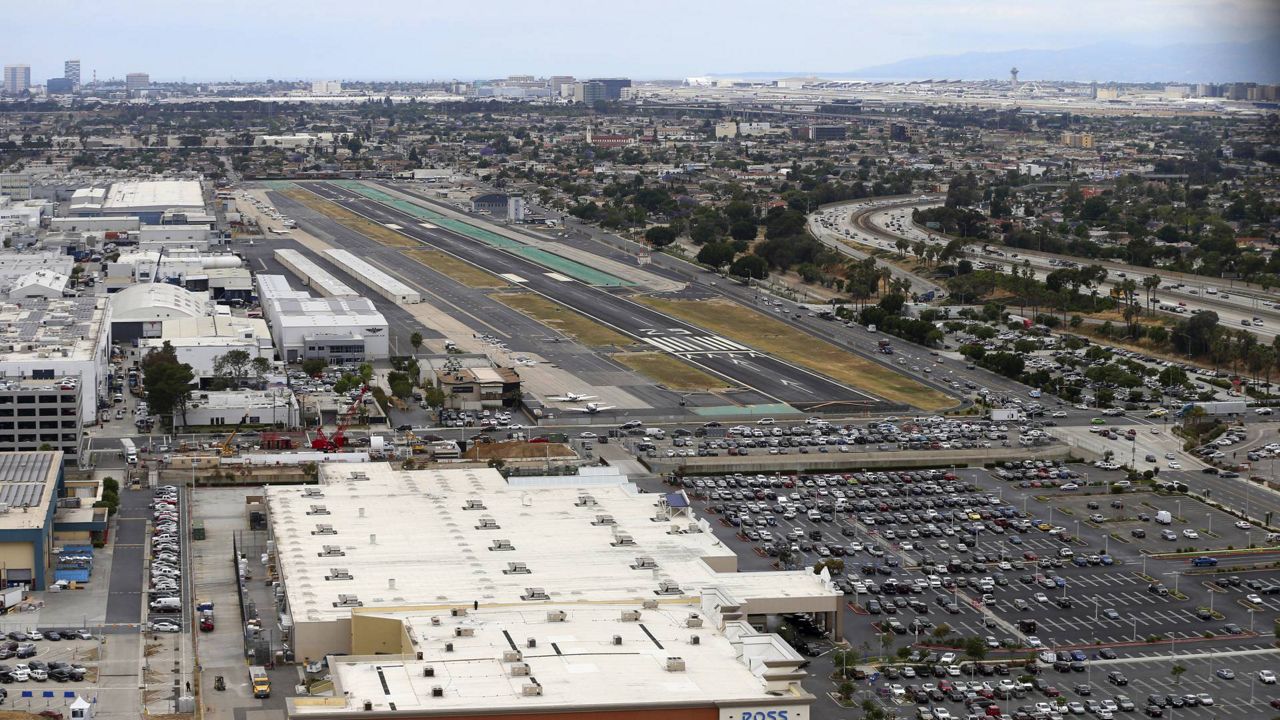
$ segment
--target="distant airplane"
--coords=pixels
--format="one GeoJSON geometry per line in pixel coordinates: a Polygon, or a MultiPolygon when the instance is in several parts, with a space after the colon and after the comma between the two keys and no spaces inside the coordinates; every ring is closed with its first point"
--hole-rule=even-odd
{"type": "Polygon", "coordinates": [[[562,402],[580,402],[597,398],[593,395],[580,394],[572,392],[568,392],[563,395],[557,396],[549,396],[550,400],[562,402]]]}
{"type": "Polygon", "coordinates": [[[585,413],[586,414],[595,414],[600,412],[614,409],[614,406],[608,406],[595,403],[587,403],[585,407],[577,408],[567,408],[568,411],[585,413]]]}
{"type": "Polygon", "coordinates": [[[270,232],[274,234],[279,235],[286,236],[291,234],[288,230],[280,230],[273,228],[269,228],[270,232]]]}

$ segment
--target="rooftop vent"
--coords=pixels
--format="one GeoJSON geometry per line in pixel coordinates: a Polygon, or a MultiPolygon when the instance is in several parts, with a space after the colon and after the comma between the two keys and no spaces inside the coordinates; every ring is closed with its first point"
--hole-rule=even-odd
{"type": "Polygon", "coordinates": [[[479,524],[474,527],[478,530],[497,529],[501,527],[494,518],[486,516],[479,519],[479,524]]]}
{"type": "Polygon", "coordinates": [[[637,622],[640,620],[641,614],[639,610],[623,610],[620,618],[622,622],[637,622]]]}
{"type": "Polygon", "coordinates": [[[596,500],[591,494],[580,494],[574,506],[583,507],[598,505],[596,500]]]}
{"type": "Polygon", "coordinates": [[[615,646],[622,646],[622,636],[616,634],[612,636],[611,643],[615,646]]]}
{"type": "Polygon", "coordinates": [[[695,634],[690,636],[690,643],[693,645],[700,645],[700,636],[695,634]]]}
{"type": "Polygon", "coordinates": [[[316,524],[315,529],[311,534],[314,535],[335,535],[337,534],[332,525],[326,524],[316,524]]]}
{"type": "Polygon", "coordinates": [[[522,686],[521,692],[522,696],[541,696],[543,692],[542,687],[537,681],[531,679],[531,681],[522,686]]]}
{"type": "Polygon", "coordinates": [[[362,471],[353,471],[349,473],[348,479],[352,481],[368,481],[369,477],[367,473],[362,471]]]}
{"type": "Polygon", "coordinates": [[[559,610],[555,611],[551,611],[547,613],[547,622],[565,622],[567,618],[566,612],[559,610]]]}
{"type": "Polygon", "coordinates": [[[483,510],[487,509],[484,503],[481,499],[468,499],[463,509],[468,510],[483,510]]]}
{"type": "Polygon", "coordinates": [[[672,656],[667,658],[666,659],[664,667],[669,672],[681,672],[685,671],[686,667],[685,661],[679,657],[672,656]]]}
{"type": "Polygon", "coordinates": [[[311,505],[309,510],[307,511],[306,515],[312,516],[319,515],[329,515],[331,514],[325,505],[311,505]]]}
{"type": "Polygon", "coordinates": [[[635,562],[631,567],[634,569],[646,570],[647,569],[656,569],[658,566],[653,557],[642,556],[636,558],[635,562]]]}
{"type": "Polygon", "coordinates": [[[655,522],[663,522],[668,521],[670,517],[669,513],[663,510],[657,510],[655,514],[652,519],[655,522]]]}
{"type": "Polygon", "coordinates": [[[614,539],[611,545],[615,547],[624,546],[631,546],[635,544],[633,537],[629,534],[624,532],[618,532],[614,534],[614,539]]]}
{"type": "Polygon", "coordinates": [[[318,488],[314,487],[308,487],[303,490],[303,498],[314,499],[323,498],[324,496],[323,492],[318,488]]]}
{"type": "Polygon", "coordinates": [[[661,595],[679,595],[683,593],[678,583],[672,580],[663,580],[659,582],[657,593],[661,595]]]}
{"type": "Polygon", "coordinates": [[[519,676],[529,676],[530,672],[530,666],[526,663],[522,662],[518,662],[510,665],[510,675],[514,677],[519,676]]]}
{"type": "Polygon", "coordinates": [[[617,525],[615,520],[610,514],[598,514],[592,525],[598,526],[613,525],[617,525]]]}
{"type": "Polygon", "coordinates": [[[514,547],[510,541],[506,539],[494,539],[490,547],[490,550],[497,551],[507,551],[514,550],[514,547]]]}
{"type": "Polygon", "coordinates": [[[506,574],[528,574],[531,572],[525,562],[509,562],[507,569],[503,571],[506,574]]]}
{"type": "Polygon", "coordinates": [[[330,569],[330,574],[325,576],[325,579],[330,581],[339,580],[349,580],[353,579],[352,576],[346,568],[335,568],[330,569]]]}
{"type": "Polygon", "coordinates": [[[525,594],[521,596],[523,600],[531,601],[546,600],[550,598],[543,588],[537,587],[530,587],[526,589],[525,594]]]}
{"type": "Polygon", "coordinates": [[[324,545],[322,551],[317,555],[320,557],[340,557],[345,556],[345,553],[340,546],[332,545],[324,545]]]}
{"type": "Polygon", "coordinates": [[[423,677],[434,677],[435,674],[434,667],[430,665],[425,665],[422,670],[423,677]]]}
{"type": "Polygon", "coordinates": [[[474,637],[474,628],[470,627],[455,627],[454,637],[474,637]]]}
{"type": "Polygon", "coordinates": [[[689,613],[685,623],[686,627],[691,628],[699,628],[703,626],[703,620],[698,613],[689,613]]]}
{"type": "Polygon", "coordinates": [[[642,601],[642,609],[657,609],[659,606],[659,602],[655,599],[646,599],[642,601]]]}
{"type": "Polygon", "coordinates": [[[444,697],[444,690],[442,686],[436,685],[431,688],[431,696],[435,698],[440,698],[444,697]]]}
{"type": "Polygon", "coordinates": [[[451,616],[456,617],[465,617],[468,613],[467,608],[463,607],[456,607],[451,609],[451,616]]]}
{"type": "Polygon", "coordinates": [[[503,662],[518,662],[522,660],[522,653],[518,650],[507,650],[503,652],[503,662]]]}
{"type": "Polygon", "coordinates": [[[337,601],[333,603],[333,607],[362,607],[363,603],[359,601],[357,596],[353,594],[339,594],[337,601]]]}

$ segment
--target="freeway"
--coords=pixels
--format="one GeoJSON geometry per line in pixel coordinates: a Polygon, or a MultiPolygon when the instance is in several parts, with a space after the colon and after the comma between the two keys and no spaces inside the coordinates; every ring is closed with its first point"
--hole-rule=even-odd
{"type": "MultiPolygon", "coordinates": [[[[1268,342],[1280,331],[1280,308],[1276,307],[1277,297],[1255,288],[1238,287],[1233,280],[1216,281],[1211,278],[1159,271],[1107,261],[1092,260],[1043,252],[992,246],[987,250],[977,243],[966,246],[965,251],[973,259],[1002,265],[1006,263],[1029,263],[1040,279],[1068,262],[1100,265],[1108,270],[1108,278],[1101,286],[1106,291],[1127,279],[1136,280],[1140,297],[1146,297],[1141,284],[1144,278],[1153,274],[1161,276],[1162,284],[1155,292],[1166,303],[1183,305],[1189,310],[1200,308],[1215,311],[1226,325],[1235,328],[1246,328],[1268,342]],[[1262,326],[1253,322],[1254,318],[1261,319],[1262,326]]],[[[834,247],[845,247],[838,240],[843,237],[888,250],[894,249],[894,243],[900,237],[912,243],[921,241],[936,245],[945,245],[952,238],[925,230],[911,222],[911,212],[917,208],[936,207],[942,196],[930,195],[917,197],[900,197],[829,206],[810,216],[810,225],[827,229],[822,233],[815,233],[822,241],[834,247]]]]}
{"type": "Polygon", "coordinates": [[[668,316],[619,295],[565,278],[527,259],[438,227],[427,228],[413,215],[324,183],[299,183],[300,187],[382,225],[396,225],[398,233],[488,270],[521,277],[521,287],[561,303],[662,352],[670,353],[743,387],[751,388],[772,399],[804,410],[819,405],[830,411],[870,409],[881,404],[873,396],[844,386],[822,376],[787,363],[668,316]]]}

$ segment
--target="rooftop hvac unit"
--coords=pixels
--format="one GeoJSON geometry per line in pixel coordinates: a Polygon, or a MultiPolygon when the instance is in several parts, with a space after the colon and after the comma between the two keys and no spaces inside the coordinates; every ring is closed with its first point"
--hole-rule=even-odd
{"type": "Polygon", "coordinates": [[[642,556],[636,558],[635,562],[632,566],[633,569],[652,569],[657,568],[657,564],[653,557],[642,556]]]}
{"type": "Polygon", "coordinates": [[[659,584],[657,593],[665,595],[678,595],[682,593],[680,586],[675,581],[669,580],[661,580],[659,584]]]}
{"type": "Polygon", "coordinates": [[[464,507],[465,510],[483,510],[487,509],[482,500],[478,499],[468,499],[464,507]]]}
{"type": "Polygon", "coordinates": [[[514,677],[519,676],[528,676],[530,673],[530,666],[526,663],[518,662],[510,665],[510,675],[514,677]]]}
{"type": "Polygon", "coordinates": [[[446,642],[444,648],[444,652],[450,653],[454,651],[454,646],[452,642],[446,642]]]}
{"type": "Polygon", "coordinates": [[[318,488],[312,487],[306,487],[303,492],[303,497],[310,499],[323,498],[324,496],[323,492],[318,488]]]}
{"type": "Polygon", "coordinates": [[[610,515],[606,514],[601,514],[596,516],[595,521],[591,524],[598,526],[611,525],[615,525],[616,523],[615,519],[610,515]]]}
{"type": "Polygon", "coordinates": [[[550,598],[543,588],[537,587],[526,588],[526,593],[522,595],[522,599],[531,601],[540,600],[547,600],[550,598]]]}
{"type": "Polygon", "coordinates": [[[623,546],[631,546],[635,544],[633,537],[629,533],[619,532],[614,534],[614,539],[611,545],[616,547],[623,546]]]}
{"type": "Polygon", "coordinates": [[[503,662],[518,662],[522,660],[522,653],[518,650],[507,650],[503,652],[503,662]]]}
{"type": "Polygon", "coordinates": [[[700,645],[700,636],[695,634],[690,637],[690,643],[693,645],[700,645]]]}
{"type": "Polygon", "coordinates": [[[332,545],[324,545],[322,551],[317,555],[320,557],[340,557],[345,556],[345,553],[340,546],[332,545]]]}
{"type": "Polygon", "coordinates": [[[434,677],[435,674],[434,667],[430,665],[423,666],[423,677],[434,677]]]}
{"type": "Polygon", "coordinates": [[[535,681],[532,681],[522,686],[522,696],[542,696],[542,686],[535,681]]]}
{"type": "Polygon", "coordinates": [[[455,637],[474,637],[474,628],[468,627],[456,627],[454,633],[455,637]]]}
{"type": "Polygon", "coordinates": [[[594,506],[598,503],[596,500],[591,494],[580,494],[575,504],[577,507],[594,506]]]}
{"type": "Polygon", "coordinates": [[[330,574],[325,576],[325,579],[329,581],[342,580],[349,580],[353,579],[352,576],[346,568],[331,568],[330,574]]]}
{"type": "Polygon", "coordinates": [[[432,687],[431,692],[431,696],[435,698],[442,698],[444,695],[444,690],[442,686],[437,685],[432,687]]]}
{"type": "Polygon", "coordinates": [[[356,481],[365,481],[369,480],[368,473],[361,471],[352,471],[349,475],[349,480],[356,481]]]}
{"type": "Polygon", "coordinates": [[[490,550],[497,551],[507,551],[514,550],[514,547],[510,541],[506,539],[495,539],[490,546],[490,550]]]}
{"type": "Polygon", "coordinates": [[[357,596],[353,594],[339,594],[337,601],[333,603],[333,607],[362,607],[363,603],[359,601],[357,596]]]}
{"type": "Polygon", "coordinates": [[[432,616],[430,621],[432,626],[438,626],[442,623],[438,616],[432,616]]]}
{"type": "Polygon", "coordinates": [[[622,622],[637,622],[640,620],[641,614],[639,610],[623,610],[620,618],[622,622]]]}
{"type": "Polygon", "coordinates": [[[567,614],[563,611],[557,610],[555,611],[551,611],[547,613],[547,622],[565,622],[567,618],[567,614]]]}
{"type": "Polygon", "coordinates": [[[696,522],[691,522],[686,527],[685,532],[690,533],[699,533],[703,532],[702,527],[696,522]]]}
{"type": "Polygon", "coordinates": [[[615,646],[622,646],[622,636],[616,634],[612,636],[612,644],[615,646]]]}
{"type": "Polygon", "coordinates": [[[479,519],[479,524],[474,527],[478,530],[491,529],[499,529],[500,527],[496,520],[491,517],[483,517],[479,519]]]}
{"type": "Polygon", "coordinates": [[[307,511],[306,515],[312,516],[319,515],[329,515],[331,514],[325,505],[311,505],[309,510],[307,511]]]}
{"type": "Polygon", "coordinates": [[[451,616],[456,617],[462,617],[467,615],[467,608],[463,607],[456,607],[451,609],[451,616]]]}
{"type": "Polygon", "coordinates": [[[682,658],[673,656],[667,658],[665,662],[665,669],[669,672],[683,672],[686,668],[685,662],[682,658]]]}
{"type": "Polygon", "coordinates": [[[654,522],[664,522],[670,519],[669,515],[666,511],[658,510],[652,518],[654,522]]]}
{"type": "Polygon", "coordinates": [[[642,603],[642,609],[656,609],[660,606],[656,599],[645,599],[642,603]]]}
{"type": "Polygon", "coordinates": [[[529,574],[530,571],[525,562],[510,562],[507,569],[503,571],[506,574],[529,574]]]}
{"type": "Polygon", "coordinates": [[[699,628],[703,626],[703,619],[696,613],[690,613],[687,618],[685,624],[689,628],[699,628]]]}
{"type": "Polygon", "coordinates": [[[526,648],[537,648],[537,643],[536,638],[532,637],[528,637],[526,640],[526,648]]]}
{"type": "Polygon", "coordinates": [[[335,535],[337,534],[332,525],[324,524],[317,524],[311,534],[314,535],[335,535]]]}

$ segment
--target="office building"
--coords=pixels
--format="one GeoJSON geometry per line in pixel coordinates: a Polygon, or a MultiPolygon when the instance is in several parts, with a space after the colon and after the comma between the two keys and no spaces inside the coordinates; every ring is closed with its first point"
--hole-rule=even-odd
{"type": "Polygon", "coordinates": [[[342,83],[338,81],[328,80],[322,80],[318,81],[312,81],[311,88],[312,95],[339,95],[342,91],[342,83]]]}
{"type": "Polygon", "coordinates": [[[806,138],[813,141],[830,141],[843,140],[846,138],[847,128],[842,125],[809,125],[806,129],[806,138]]]}
{"type": "Polygon", "coordinates": [[[109,308],[105,298],[83,296],[54,298],[30,297],[0,303],[0,377],[10,381],[28,380],[47,381],[76,378],[80,387],[80,418],[82,423],[96,422],[98,402],[106,400],[106,384],[107,366],[110,355],[109,308]]]}
{"type": "Polygon", "coordinates": [[[50,95],[66,95],[71,94],[74,90],[74,85],[71,80],[64,78],[49,78],[46,82],[46,92],[50,95]]]}
{"type": "Polygon", "coordinates": [[[12,201],[23,201],[32,199],[32,183],[31,176],[25,173],[12,173],[0,172],[0,196],[6,196],[12,201]]]}
{"type": "Polygon", "coordinates": [[[524,222],[524,198],[517,194],[490,193],[477,196],[471,199],[472,212],[489,214],[495,218],[505,219],[512,222],[524,222]]]}
{"type": "Polygon", "coordinates": [[[200,216],[205,214],[205,204],[201,183],[196,180],[158,180],[154,181],[124,181],[112,183],[109,190],[90,189],[91,195],[83,197],[79,196],[80,190],[73,194],[70,212],[77,215],[138,216],[144,224],[160,224],[167,212],[200,216]]]}
{"type": "Polygon", "coordinates": [[[288,699],[289,718],[438,717],[725,718],[742,707],[761,708],[805,720],[813,697],[802,688],[804,658],[766,628],[782,613],[808,612],[837,633],[844,600],[827,577],[807,570],[739,572],[737,554],[718,540],[707,523],[691,515],[683,494],[642,493],[619,476],[505,478],[490,468],[406,471],[385,463],[321,465],[317,486],[269,486],[266,501],[280,600],[289,610],[281,628],[299,660],[327,658],[335,690],[331,697],[288,699]]]}
{"type": "Polygon", "coordinates": [[[54,554],[53,530],[58,494],[63,481],[63,454],[57,451],[31,451],[25,452],[0,453],[0,571],[4,587],[21,586],[31,590],[44,590],[51,578],[54,554]]]}
{"type": "Polygon", "coordinates": [[[573,98],[574,102],[581,103],[587,105],[593,105],[597,102],[608,100],[607,88],[602,83],[594,82],[580,82],[574,84],[574,89],[573,98]]]}
{"type": "Polygon", "coordinates": [[[1081,133],[1065,131],[1061,133],[1060,141],[1063,146],[1080,149],[1094,149],[1094,139],[1092,133],[1081,133]]]}
{"type": "Polygon", "coordinates": [[[890,123],[890,140],[894,142],[910,142],[910,137],[906,125],[899,123],[890,123]]]}
{"type": "Polygon", "coordinates": [[[26,65],[6,65],[4,68],[4,82],[3,86],[4,92],[10,95],[20,95],[29,91],[31,84],[31,76],[30,67],[26,65]]]}
{"type": "Polygon", "coordinates": [[[196,391],[192,393],[184,415],[176,419],[190,427],[203,427],[236,426],[242,421],[249,426],[269,426],[281,429],[298,428],[300,419],[298,402],[292,391],[285,388],[269,390],[254,390],[196,391]]]}
{"type": "Polygon", "coordinates": [[[559,97],[563,95],[563,88],[574,85],[575,80],[574,76],[552,76],[547,80],[552,97],[559,97]]]}
{"type": "Polygon", "coordinates": [[[625,78],[598,78],[587,81],[603,86],[606,100],[612,101],[621,100],[622,88],[628,88],[632,86],[632,80],[625,78]]]}
{"type": "Polygon", "coordinates": [[[81,62],[78,60],[68,60],[64,62],[64,79],[71,81],[73,88],[78,88],[81,84],[81,62]]]}
{"type": "Polygon", "coordinates": [[[142,92],[148,90],[150,85],[149,75],[146,73],[129,73],[126,77],[126,91],[131,97],[136,93],[142,92]]]}
{"type": "Polygon", "coordinates": [[[77,378],[59,378],[50,380],[12,379],[0,377],[0,454],[16,452],[29,452],[50,448],[63,452],[68,462],[78,462],[81,457],[81,448],[85,440],[80,419],[81,391],[77,378]]]}

